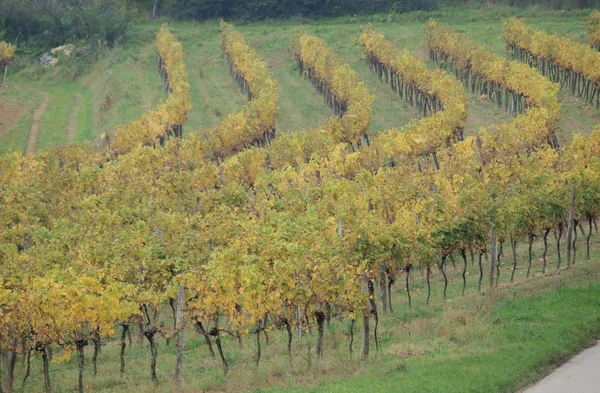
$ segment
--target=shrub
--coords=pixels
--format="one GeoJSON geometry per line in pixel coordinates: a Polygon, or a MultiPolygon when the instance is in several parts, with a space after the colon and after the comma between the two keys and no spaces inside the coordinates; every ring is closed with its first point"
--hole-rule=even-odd
{"type": "Polygon", "coordinates": [[[51,2],[35,0],[1,0],[0,5],[0,31],[4,31],[5,40],[18,41],[20,45],[35,49],[36,53],[42,53],[53,47],[72,42],[84,40],[88,42],[106,42],[110,47],[121,37],[127,28],[129,20],[129,14],[124,3],[119,0],[81,0],[77,1],[63,0],[56,0],[51,2]]]}

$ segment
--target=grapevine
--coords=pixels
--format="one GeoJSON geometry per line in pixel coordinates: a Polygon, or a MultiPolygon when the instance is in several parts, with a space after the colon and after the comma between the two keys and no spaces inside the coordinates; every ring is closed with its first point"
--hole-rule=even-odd
{"type": "Polygon", "coordinates": [[[336,115],[340,118],[339,122],[331,127],[336,139],[357,147],[363,144],[368,144],[368,129],[372,114],[372,104],[374,99],[370,94],[366,86],[359,79],[357,75],[338,54],[332,52],[320,38],[303,33],[299,31],[292,45],[293,51],[301,74],[305,75],[325,98],[326,103],[332,107],[336,115]]]}
{"type": "Polygon", "coordinates": [[[600,11],[594,11],[589,17],[587,28],[588,36],[588,40],[590,45],[600,51],[600,11]]]}
{"type": "Polygon", "coordinates": [[[276,128],[275,123],[279,112],[278,103],[278,89],[277,82],[264,63],[252,48],[247,45],[242,35],[234,30],[233,25],[221,21],[221,31],[222,48],[227,56],[230,72],[238,83],[243,93],[247,94],[250,101],[240,112],[230,114],[217,128],[207,131],[208,147],[211,151],[212,158],[219,160],[236,153],[254,144],[267,144],[275,135],[276,128]]]}
{"type": "Polygon", "coordinates": [[[600,109],[600,53],[588,46],[532,29],[526,26],[523,20],[513,18],[506,21],[504,27],[504,36],[508,49],[514,58],[527,63],[538,69],[541,73],[552,81],[558,83],[572,94],[577,95],[590,103],[596,102],[596,107],[600,109]]]}
{"type": "MultiPolygon", "coordinates": [[[[485,128],[479,136],[449,144],[465,120],[464,101],[455,80],[439,71],[429,73],[407,53],[398,53],[376,34],[366,33],[362,40],[370,46],[376,71],[391,73],[394,87],[410,95],[430,115],[407,129],[415,136],[427,135],[427,143],[404,149],[390,147],[386,134],[366,144],[372,99],[350,69],[317,39],[302,34],[294,44],[303,68],[339,114],[316,130],[289,133],[270,141],[276,114],[276,84],[258,60],[245,62],[247,47],[229,25],[223,24],[223,43],[234,76],[255,106],[234,119],[254,124],[233,131],[229,122],[196,137],[163,139],[163,144],[138,143],[120,144],[118,159],[107,160],[103,153],[78,144],[48,149],[25,156],[18,152],[0,157],[0,234],[0,344],[4,350],[25,355],[35,352],[41,354],[43,372],[50,392],[49,358],[54,349],[66,358],[77,351],[80,361],[80,391],[83,387],[83,345],[111,340],[118,327],[123,335],[137,323],[151,347],[151,378],[158,384],[156,342],[183,334],[170,318],[180,288],[185,286],[184,315],[210,345],[205,356],[217,356],[211,345],[215,343],[226,373],[233,365],[221,340],[224,335],[256,341],[256,363],[261,362],[262,338],[285,326],[289,355],[293,350],[293,328],[317,327],[317,357],[327,356],[323,335],[328,319],[347,321],[352,329],[362,321],[363,341],[362,357],[368,357],[372,331],[378,348],[377,318],[392,306],[390,287],[403,273],[410,307],[410,275],[421,267],[428,280],[434,267],[446,278],[447,264],[458,255],[465,264],[469,249],[480,258],[491,250],[491,289],[501,258],[496,246],[514,246],[516,240],[546,234],[565,220],[570,188],[577,189],[574,220],[592,220],[598,215],[600,172],[600,127],[587,140],[576,135],[572,144],[558,151],[546,145],[556,114],[554,86],[544,79],[547,90],[529,88],[539,78],[523,67],[492,60],[491,74],[499,73],[495,80],[476,59],[463,60],[470,52],[494,60],[452,32],[435,30],[427,38],[440,47],[433,55],[452,52],[441,44],[454,41],[453,65],[470,63],[476,85],[504,92],[505,85],[522,96],[523,113],[508,124],[485,128]],[[393,163],[380,150],[395,150],[393,163]],[[469,44],[465,53],[457,49],[460,42],[469,44]],[[460,99],[453,101],[446,96],[456,93],[460,99]]],[[[172,97],[178,95],[176,85],[180,80],[166,53],[160,51],[172,97]]],[[[125,344],[121,338],[121,371],[125,375],[125,344]]],[[[142,122],[135,131],[149,132],[142,122]]]]}
{"type": "Polygon", "coordinates": [[[411,103],[415,102],[424,115],[429,117],[414,123],[400,131],[388,131],[377,139],[381,152],[391,150],[394,155],[417,154],[434,154],[438,149],[452,141],[463,139],[462,133],[467,115],[466,95],[462,86],[455,78],[441,71],[429,71],[424,63],[417,59],[407,51],[399,51],[380,34],[367,27],[359,39],[367,53],[367,60],[372,71],[378,74],[380,80],[384,74],[386,81],[390,83],[392,89],[402,97],[406,97],[411,103]]]}
{"type": "Polygon", "coordinates": [[[116,127],[114,131],[114,141],[108,145],[114,154],[123,154],[140,145],[152,146],[161,143],[172,134],[181,137],[182,131],[182,126],[186,119],[186,115],[191,107],[188,78],[183,59],[183,53],[181,45],[169,31],[166,26],[162,26],[157,34],[158,62],[159,70],[168,95],[166,102],[159,104],[156,109],[127,124],[116,127]]]}
{"type": "Polygon", "coordinates": [[[0,63],[1,65],[5,65],[14,55],[15,49],[16,51],[16,46],[11,46],[5,42],[1,41],[0,44],[0,63]]]}
{"type": "Polygon", "coordinates": [[[8,65],[9,61],[13,58],[16,48],[16,46],[12,46],[6,42],[0,41],[0,65],[4,66],[3,74],[4,72],[3,82],[4,86],[6,82],[6,77],[8,70],[8,65]]]}
{"type": "MultiPolygon", "coordinates": [[[[539,130],[528,135],[543,138],[532,142],[538,144],[542,141],[547,141],[552,147],[558,147],[558,142],[554,132],[560,115],[559,111],[560,107],[557,98],[558,86],[550,82],[535,70],[525,65],[505,60],[485,49],[466,37],[446,27],[439,26],[434,22],[429,22],[426,26],[426,44],[432,59],[441,65],[450,69],[474,92],[488,96],[499,105],[503,105],[513,114],[522,114],[529,118],[528,122],[534,122],[539,130]]],[[[517,123],[523,123],[524,119],[517,119],[517,123]]]]}

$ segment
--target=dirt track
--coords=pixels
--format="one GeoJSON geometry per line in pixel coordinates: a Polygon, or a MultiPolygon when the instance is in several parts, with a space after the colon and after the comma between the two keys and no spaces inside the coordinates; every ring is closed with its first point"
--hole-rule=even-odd
{"type": "Polygon", "coordinates": [[[67,140],[69,143],[73,142],[76,135],[77,119],[77,115],[78,111],[82,104],[83,100],[81,94],[77,93],[76,95],[77,101],[76,106],[72,110],[69,119],[69,123],[67,129],[67,140]]]}
{"type": "Polygon", "coordinates": [[[34,151],[39,131],[39,121],[46,110],[48,106],[49,102],[48,95],[45,95],[41,104],[35,111],[33,115],[33,122],[30,131],[27,146],[25,150],[25,155],[34,151]]]}

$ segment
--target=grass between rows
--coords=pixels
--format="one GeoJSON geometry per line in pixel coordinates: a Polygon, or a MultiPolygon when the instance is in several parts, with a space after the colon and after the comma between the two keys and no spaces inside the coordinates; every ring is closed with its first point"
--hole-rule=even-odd
{"type": "MultiPolygon", "coordinates": [[[[366,24],[371,23],[401,49],[408,49],[426,60],[423,23],[432,18],[449,25],[501,55],[506,54],[502,37],[502,18],[513,16],[526,16],[529,25],[540,30],[559,34],[575,41],[585,41],[585,24],[589,10],[565,12],[540,9],[523,9],[500,6],[484,6],[477,9],[461,7],[443,9],[429,13],[417,12],[401,15],[377,15],[339,18],[316,21],[304,20],[273,21],[240,25],[239,29],[271,68],[280,85],[280,115],[277,126],[283,132],[313,128],[323,124],[332,113],[312,86],[300,77],[290,50],[290,43],[299,26],[321,37],[336,51],[342,54],[376,97],[372,125],[372,132],[401,127],[418,117],[417,111],[393,93],[390,88],[370,74],[362,51],[355,41],[366,24]]],[[[0,90],[0,100],[29,108],[0,144],[0,153],[24,149],[32,121],[30,113],[39,103],[43,94],[50,94],[50,105],[40,124],[38,148],[65,143],[67,122],[78,92],[84,96],[84,103],[78,111],[76,141],[96,140],[99,135],[152,109],[165,97],[156,71],[154,34],[162,22],[133,24],[120,44],[97,63],[89,67],[87,73],[74,81],[60,80],[61,71],[32,65],[17,75],[9,75],[9,88],[0,90]]],[[[185,129],[186,134],[220,124],[226,115],[241,108],[246,101],[228,74],[225,58],[220,48],[219,28],[216,22],[175,22],[170,24],[172,30],[183,44],[193,103],[185,129]]],[[[568,143],[574,131],[588,134],[600,121],[600,112],[577,98],[561,93],[561,120],[558,133],[561,143],[568,143]]],[[[509,122],[511,117],[492,103],[475,95],[470,95],[467,135],[477,134],[480,127],[509,122]]],[[[57,67],[70,68],[68,61],[57,67]]]]}
{"type": "MultiPolygon", "coordinates": [[[[220,361],[210,357],[203,339],[187,327],[183,386],[177,389],[172,383],[175,360],[175,346],[160,339],[158,346],[158,372],[160,386],[154,389],[149,378],[149,348],[145,341],[137,343],[135,327],[133,332],[134,344],[126,349],[126,371],[124,379],[119,378],[119,348],[116,336],[104,345],[98,361],[98,376],[91,375],[91,348],[86,349],[85,387],[90,392],[124,392],[272,391],[352,392],[368,390],[374,392],[511,392],[538,380],[563,361],[583,348],[594,343],[600,332],[600,248],[595,235],[590,261],[586,261],[583,244],[579,245],[578,262],[569,270],[556,271],[556,253],[552,244],[547,274],[541,273],[540,244],[534,246],[535,257],[531,278],[526,279],[525,244],[520,245],[515,283],[511,285],[508,258],[503,261],[498,291],[488,295],[477,292],[478,266],[468,263],[467,294],[462,298],[461,260],[457,259],[456,270],[449,264],[448,302],[442,299],[443,281],[438,271],[433,275],[431,304],[426,306],[426,284],[417,270],[411,280],[413,308],[408,310],[403,276],[399,278],[393,293],[394,312],[380,317],[381,352],[377,353],[372,342],[370,360],[359,361],[360,339],[360,323],[355,328],[354,356],[348,352],[350,323],[344,314],[335,318],[325,332],[325,356],[320,361],[315,358],[316,332],[305,331],[301,339],[294,338],[292,359],[286,355],[286,333],[275,330],[269,332],[270,341],[267,346],[263,336],[263,359],[258,367],[255,363],[255,335],[246,337],[240,350],[236,339],[224,337],[223,342],[225,354],[231,367],[228,375],[224,377],[220,361]]],[[[70,392],[77,386],[77,362],[74,356],[68,361],[51,364],[51,374],[55,392],[70,392]]],[[[32,377],[20,391],[43,391],[41,359],[35,356],[32,360],[32,377]]],[[[24,365],[19,362],[16,372],[18,382],[24,374],[24,365]]],[[[59,358],[62,352],[58,349],[54,357],[59,358]]]]}

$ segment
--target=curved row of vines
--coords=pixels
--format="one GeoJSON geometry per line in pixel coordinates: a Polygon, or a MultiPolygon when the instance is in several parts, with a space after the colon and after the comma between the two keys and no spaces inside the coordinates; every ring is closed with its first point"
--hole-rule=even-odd
{"type": "Polygon", "coordinates": [[[119,126],[114,130],[113,142],[107,135],[104,136],[105,144],[110,147],[115,154],[125,154],[140,145],[152,146],[164,143],[165,139],[172,135],[181,136],[182,126],[186,120],[187,113],[191,108],[191,102],[189,92],[188,76],[183,59],[183,51],[181,45],[166,26],[162,26],[156,35],[159,64],[159,72],[162,77],[168,96],[166,101],[158,105],[156,109],[149,112],[127,124],[119,126]]]}
{"type": "MultiPolygon", "coordinates": [[[[600,201],[600,127],[587,140],[576,134],[572,144],[559,150],[552,134],[558,117],[557,87],[526,66],[498,59],[456,32],[432,23],[427,25],[427,45],[433,57],[452,65],[459,78],[511,107],[514,113],[523,112],[512,123],[483,129],[478,137],[456,138],[465,118],[464,102],[454,102],[447,96],[459,92],[454,79],[442,73],[429,73],[405,53],[397,51],[375,33],[367,31],[361,39],[372,59],[392,73],[395,87],[413,95],[431,86],[427,96],[416,100],[433,115],[407,127],[411,136],[402,141],[405,130],[389,131],[369,142],[368,134],[373,98],[354,72],[318,38],[300,32],[292,46],[301,70],[318,87],[337,114],[318,129],[285,134],[271,141],[277,110],[277,84],[262,62],[230,25],[222,24],[223,45],[234,76],[251,100],[240,115],[232,115],[218,128],[183,139],[161,139],[168,121],[143,122],[116,133],[111,153],[76,144],[24,156],[16,153],[0,157],[0,233],[0,347],[12,356],[41,355],[47,392],[52,388],[48,370],[55,350],[65,359],[78,352],[81,392],[85,346],[92,341],[96,351],[120,329],[121,375],[126,374],[126,339],[131,326],[137,324],[151,346],[151,379],[158,384],[156,338],[177,339],[176,381],[180,383],[184,349],[183,330],[192,326],[206,339],[208,356],[216,357],[214,343],[226,373],[230,366],[222,336],[256,341],[255,362],[262,360],[261,340],[276,328],[286,329],[290,357],[293,352],[293,331],[317,327],[317,357],[324,356],[323,338],[328,320],[336,317],[362,329],[360,357],[367,358],[372,345],[379,351],[378,311],[391,311],[390,287],[404,273],[410,302],[410,273],[415,269],[426,270],[428,282],[433,269],[439,269],[446,280],[445,265],[450,255],[462,256],[465,266],[469,251],[482,258],[491,250],[489,291],[497,285],[502,245],[508,243],[513,250],[521,239],[546,238],[551,229],[566,229],[569,249],[576,245],[577,223],[587,219],[591,229],[600,201]]],[[[170,98],[179,96],[176,84],[183,83],[159,49],[169,74],[170,98]]],[[[568,249],[567,266],[575,262],[573,251],[568,249]]],[[[173,53],[179,53],[177,42],[171,43],[173,53]]],[[[354,350],[353,332],[348,348],[354,350]]]]}
{"type": "Polygon", "coordinates": [[[507,49],[516,59],[529,64],[536,68],[553,82],[560,83],[561,87],[566,88],[573,94],[585,99],[589,103],[595,103],[597,108],[600,108],[600,53],[587,45],[573,42],[567,39],[534,30],[526,26],[524,20],[512,18],[506,21],[504,25],[504,38],[507,45],[507,49]]]}

